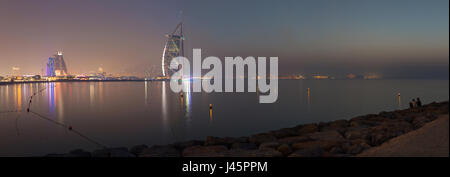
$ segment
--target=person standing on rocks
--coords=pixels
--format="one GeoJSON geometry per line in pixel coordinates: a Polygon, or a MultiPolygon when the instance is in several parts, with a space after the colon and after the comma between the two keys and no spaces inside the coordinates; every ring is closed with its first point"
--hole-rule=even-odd
{"type": "Polygon", "coordinates": [[[421,107],[422,105],[422,103],[419,97],[417,99],[416,105],[417,103],[417,107],[421,107]]]}

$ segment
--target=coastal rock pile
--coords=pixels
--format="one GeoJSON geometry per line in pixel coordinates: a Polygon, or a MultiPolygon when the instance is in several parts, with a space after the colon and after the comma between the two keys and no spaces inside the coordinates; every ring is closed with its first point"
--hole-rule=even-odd
{"type": "Polygon", "coordinates": [[[194,140],[185,142],[181,142],[162,146],[153,146],[139,145],[134,147],[129,150],[125,148],[117,148],[97,150],[91,153],[78,149],[65,154],[56,155],[52,154],[47,156],[80,157],[194,157],[340,157],[353,156],[360,153],[369,148],[380,145],[388,140],[421,127],[428,122],[435,120],[439,115],[448,114],[449,110],[448,102],[432,103],[419,108],[391,111],[393,112],[382,112],[378,114],[372,114],[356,117],[349,120],[338,120],[330,122],[299,125],[295,127],[281,129],[253,135],[248,137],[237,137],[239,138],[227,137],[224,138],[208,136],[205,141],[200,141],[194,140]]]}

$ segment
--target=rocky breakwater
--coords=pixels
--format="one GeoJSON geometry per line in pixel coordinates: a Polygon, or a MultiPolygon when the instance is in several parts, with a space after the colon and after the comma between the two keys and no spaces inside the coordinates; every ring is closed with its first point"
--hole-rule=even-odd
{"type": "Polygon", "coordinates": [[[378,114],[371,114],[357,117],[347,120],[339,120],[323,123],[316,123],[308,124],[257,134],[247,137],[231,138],[233,137],[207,137],[205,141],[199,141],[195,140],[176,143],[168,145],[157,145],[149,147],[146,145],[138,145],[130,149],[122,148],[103,149],[90,152],[79,150],[72,151],[67,154],[54,154],[48,156],[81,157],[341,157],[354,156],[369,148],[378,146],[387,141],[393,138],[419,128],[443,114],[448,114],[449,110],[448,102],[442,102],[440,103],[432,103],[419,108],[399,110],[388,112],[382,112],[378,114]]]}

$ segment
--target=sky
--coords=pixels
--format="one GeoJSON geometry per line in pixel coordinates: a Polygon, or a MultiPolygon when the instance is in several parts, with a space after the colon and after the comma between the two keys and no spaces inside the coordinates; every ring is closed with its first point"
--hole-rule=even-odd
{"type": "Polygon", "coordinates": [[[349,73],[361,74],[374,73],[380,74],[385,78],[412,79],[449,78],[449,0],[443,0],[299,0],[272,1],[258,0],[239,1],[235,0],[225,1],[190,0],[185,1],[159,0],[0,0],[0,75],[10,75],[13,67],[20,67],[20,74],[41,74],[49,57],[59,50],[63,51],[64,57],[69,73],[76,74],[94,72],[101,66],[106,73],[142,76],[145,71],[159,69],[163,50],[166,39],[164,35],[172,32],[180,21],[184,20],[185,48],[187,57],[192,59],[192,48],[202,48],[202,57],[217,56],[222,58],[226,56],[252,56],[279,57],[279,74],[327,74],[337,76],[344,76],[349,73]]]}

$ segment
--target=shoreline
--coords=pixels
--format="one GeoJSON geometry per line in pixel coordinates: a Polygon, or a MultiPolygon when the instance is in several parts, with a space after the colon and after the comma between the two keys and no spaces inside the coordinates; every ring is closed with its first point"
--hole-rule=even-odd
{"type": "MultiPolygon", "coordinates": [[[[159,79],[149,80],[141,79],[137,79],[135,80],[65,80],[45,81],[29,81],[9,82],[0,82],[0,85],[12,85],[19,84],[40,83],[49,83],[68,82],[147,82],[154,82],[152,81],[159,82],[170,81],[170,79],[165,79],[157,80],[159,79]]],[[[442,79],[277,79],[280,80],[301,80],[328,81],[333,80],[342,81],[354,81],[361,80],[367,81],[392,80],[449,80],[444,78],[442,79]]]]}
{"type": "MultiPolygon", "coordinates": [[[[393,138],[415,131],[419,129],[443,115],[448,115],[449,111],[449,106],[448,101],[438,103],[434,102],[418,108],[398,110],[376,114],[363,115],[346,120],[346,119],[324,122],[298,125],[294,127],[270,131],[249,136],[237,137],[216,137],[208,136],[204,141],[200,140],[193,140],[163,145],[156,145],[150,146],[142,144],[129,148],[124,147],[100,149],[89,152],[82,149],[76,149],[64,154],[49,154],[45,157],[351,157],[373,148],[379,147],[393,138]]],[[[417,154],[414,156],[419,156],[422,154],[417,154]]]]}
{"type": "Polygon", "coordinates": [[[153,81],[163,81],[161,80],[61,80],[57,81],[30,81],[12,82],[0,82],[0,85],[8,85],[21,84],[38,83],[49,83],[66,82],[136,82],[153,81]]]}

